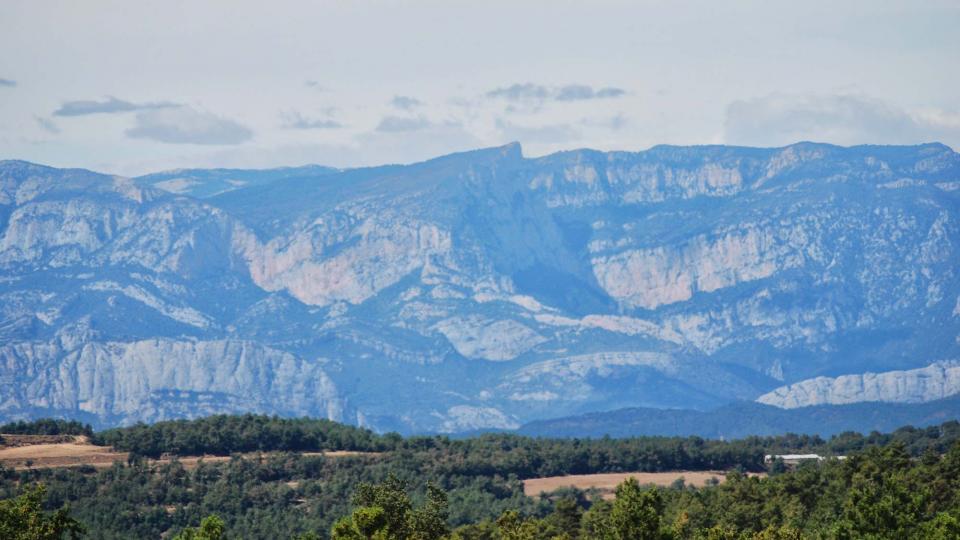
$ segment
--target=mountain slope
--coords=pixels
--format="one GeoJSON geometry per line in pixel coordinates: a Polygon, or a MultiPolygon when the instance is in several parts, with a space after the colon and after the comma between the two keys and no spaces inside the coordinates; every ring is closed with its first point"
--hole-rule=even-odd
{"type": "MultiPolygon", "coordinates": [[[[638,153],[573,151],[527,160],[517,144],[446,156],[419,164],[336,171],[320,167],[249,172],[251,180],[223,190],[224,171],[189,171],[129,179],[17,162],[0,162],[0,373],[0,414],[9,417],[74,411],[108,424],[198,414],[211,402],[198,393],[223,391],[222,411],[249,408],[286,414],[323,414],[381,429],[452,432],[486,428],[512,428],[533,420],[629,407],[709,408],[756,398],[784,385],[818,377],[917,369],[960,353],[960,156],[943,145],[845,148],[803,142],[786,148],[660,147],[638,153]],[[63,397],[82,385],[75,359],[99,347],[111,352],[91,370],[108,370],[115,381],[82,400],[63,397]],[[319,390],[312,394],[262,381],[281,357],[319,390]],[[206,384],[147,375],[153,363],[207,376],[206,384]],[[125,351],[144,342],[160,343],[129,364],[125,351]],[[168,190],[172,174],[194,181],[181,195],[168,190]],[[217,367],[223,362],[236,368],[264,374],[238,379],[217,367]],[[207,353],[212,343],[240,353],[239,359],[207,353]],[[153,405],[117,411],[112,400],[153,405]]],[[[888,401],[919,400],[894,389],[888,401]]]]}

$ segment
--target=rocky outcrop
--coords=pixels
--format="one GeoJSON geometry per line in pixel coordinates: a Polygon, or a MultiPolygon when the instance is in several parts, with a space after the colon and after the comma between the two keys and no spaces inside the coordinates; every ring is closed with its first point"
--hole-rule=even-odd
{"type": "Polygon", "coordinates": [[[691,299],[695,292],[711,292],[745,282],[769,277],[778,272],[788,270],[802,264],[802,231],[783,226],[759,228],[739,226],[736,230],[707,236],[701,235],[681,246],[663,245],[652,248],[620,250],[613,255],[594,257],[592,263],[598,282],[610,296],[628,308],[640,307],[648,309],[691,299]]]}
{"type": "Polygon", "coordinates": [[[937,400],[960,393],[960,362],[938,362],[924,368],[876,373],[871,372],[835,377],[819,377],[795,383],[778,388],[757,398],[757,402],[782,408],[794,408],[818,405],[833,405],[875,401],[880,402],[919,403],[937,400]]]}
{"type": "Polygon", "coordinates": [[[546,340],[528,327],[513,320],[488,320],[478,316],[446,319],[437,323],[437,330],[447,338],[458,352],[465,357],[495,361],[511,360],[546,340]]]}
{"type": "Polygon", "coordinates": [[[324,417],[336,420],[349,419],[345,405],[334,384],[317,361],[307,361],[293,355],[248,342],[228,341],[187,342],[160,339],[132,342],[88,342],[69,352],[54,344],[22,344],[0,348],[0,369],[4,375],[4,384],[0,392],[0,412],[11,416],[25,410],[47,409],[66,414],[73,412],[121,423],[142,420],[154,421],[181,416],[197,416],[241,410],[324,417]]]}

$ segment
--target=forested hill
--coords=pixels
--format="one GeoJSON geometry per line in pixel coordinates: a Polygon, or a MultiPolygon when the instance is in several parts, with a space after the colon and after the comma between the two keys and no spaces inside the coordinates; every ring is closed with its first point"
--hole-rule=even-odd
{"type": "MultiPolygon", "coordinates": [[[[534,457],[523,462],[537,466],[500,471],[526,476],[629,470],[700,469],[738,467],[747,470],[760,470],[763,466],[761,458],[766,453],[814,452],[825,455],[838,455],[895,442],[904,444],[911,454],[917,456],[928,450],[943,452],[960,439],[960,422],[955,420],[920,428],[907,426],[885,433],[875,431],[869,434],[847,431],[824,438],[817,435],[789,434],[770,436],[747,436],[725,440],[688,436],[641,436],[612,438],[607,434],[592,438],[550,438],[508,433],[492,433],[454,439],[443,435],[403,437],[396,433],[378,434],[372,431],[323,419],[246,415],[218,415],[192,420],[177,420],[94,431],[90,426],[74,421],[43,419],[30,422],[20,421],[0,425],[0,434],[87,435],[92,443],[142,457],[215,455],[226,456],[239,453],[349,451],[372,453],[431,451],[443,456],[464,455],[479,461],[497,461],[500,457],[520,453],[534,457]]],[[[633,415],[636,411],[624,411],[623,415],[633,415]]]]}
{"type": "Polygon", "coordinates": [[[909,506],[897,504],[886,525],[913,538],[953,514],[939,515],[960,499],[960,476],[942,477],[960,462],[960,423],[954,421],[922,429],[905,427],[888,434],[843,434],[828,438],[792,435],[720,441],[693,437],[651,437],[583,439],[546,439],[507,434],[489,434],[462,439],[439,436],[405,437],[373,432],[324,420],[242,415],[142,425],[90,433],[89,426],[60,420],[0,425],[0,431],[54,435],[76,434],[130,453],[126,460],[106,467],[0,469],[0,522],[35,503],[50,511],[69,504],[69,516],[84,526],[90,538],[167,538],[215,513],[222,521],[226,538],[306,538],[368,538],[544,539],[601,538],[592,527],[615,526],[617,512],[636,511],[653,517],[662,538],[702,538],[711,528],[732,533],[712,538],[745,538],[771,527],[798,534],[763,538],[794,538],[843,519],[852,532],[869,530],[856,505],[912,492],[909,506]],[[679,485],[653,490],[632,486],[621,493],[632,501],[619,511],[590,493],[567,489],[545,499],[525,496],[522,480],[559,475],[651,471],[767,471],[763,455],[798,452],[849,456],[845,461],[830,461],[782,474],[775,467],[767,480],[732,473],[722,485],[697,488],[679,485]],[[377,528],[389,517],[397,523],[415,522],[395,536],[355,536],[358,521],[377,528]],[[433,508],[433,536],[414,536],[412,532],[427,517],[413,508],[433,508]],[[233,455],[230,459],[190,461],[177,458],[196,454],[233,455]],[[46,492],[27,491],[24,500],[11,499],[35,483],[44,484],[46,492]],[[385,496],[401,505],[377,511],[385,496]],[[315,453],[327,450],[354,450],[337,457],[315,453]],[[918,486],[941,474],[937,488],[918,486]],[[653,506],[632,507],[638,500],[648,500],[653,506]],[[364,516],[380,516],[367,524],[364,516]]]}

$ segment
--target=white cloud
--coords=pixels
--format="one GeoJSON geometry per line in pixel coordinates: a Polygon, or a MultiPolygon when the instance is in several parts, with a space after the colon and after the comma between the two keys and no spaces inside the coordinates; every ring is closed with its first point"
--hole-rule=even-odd
{"type": "Polygon", "coordinates": [[[551,94],[551,90],[544,86],[531,83],[516,83],[506,87],[500,87],[489,91],[485,94],[489,98],[500,98],[509,101],[542,101],[548,98],[551,94]]]}
{"type": "Polygon", "coordinates": [[[110,114],[146,110],[178,107],[178,104],[166,102],[146,103],[134,103],[109,96],[102,101],[88,100],[65,101],[58,109],[53,112],[53,116],[80,116],[94,114],[110,114]]]}
{"type": "Polygon", "coordinates": [[[139,112],[134,126],[126,131],[127,136],[133,138],[146,139],[164,143],[177,144],[222,145],[231,145],[244,143],[253,137],[250,129],[234,121],[208,112],[198,111],[187,105],[173,108],[164,108],[139,112]]]}
{"type": "Polygon", "coordinates": [[[503,99],[510,102],[540,102],[551,100],[562,102],[617,98],[627,94],[624,89],[613,87],[606,87],[595,89],[591,86],[582,84],[573,84],[557,87],[552,87],[531,83],[516,83],[506,87],[500,87],[486,92],[486,97],[496,99],[503,99]]]}
{"type": "Polygon", "coordinates": [[[596,99],[604,99],[621,97],[626,93],[624,89],[613,87],[606,87],[595,90],[591,87],[586,85],[567,85],[556,90],[554,97],[557,101],[574,101],[596,99]]]}
{"type": "Polygon", "coordinates": [[[391,101],[391,105],[395,108],[402,110],[410,110],[414,108],[422,106],[423,102],[415,98],[409,96],[395,95],[391,101]]]}
{"type": "Polygon", "coordinates": [[[343,127],[342,124],[329,118],[309,118],[296,111],[292,111],[287,113],[282,114],[283,120],[282,127],[290,129],[335,129],[343,127]]]}

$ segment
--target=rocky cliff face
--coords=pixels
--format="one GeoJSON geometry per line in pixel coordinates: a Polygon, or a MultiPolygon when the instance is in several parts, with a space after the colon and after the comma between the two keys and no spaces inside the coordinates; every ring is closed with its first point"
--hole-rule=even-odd
{"type": "Polygon", "coordinates": [[[939,398],[953,386],[915,386],[908,390],[811,390],[807,379],[917,369],[960,353],[960,156],[942,145],[844,148],[805,143],[779,149],[659,147],[640,153],[577,151],[526,160],[516,145],[447,156],[419,164],[340,171],[316,167],[270,171],[176,171],[132,179],[0,161],[0,415],[13,417],[54,412],[110,423],[239,410],[328,416],[384,429],[457,431],[487,427],[510,427],[536,419],[624,407],[709,407],[736,400],[777,400],[781,406],[861,400],[913,401],[939,398]]]}
{"type": "Polygon", "coordinates": [[[224,340],[212,341],[180,341],[165,338],[130,342],[88,341],[73,349],[52,344],[21,344],[4,347],[0,352],[0,361],[7,376],[0,400],[5,408],[79,413],[111,423],[129,423],[146,418],[156,420],[243,410],[297,416],[316,416],[351,421],[333,382],[322,369],[322,363],[305,361],[293,355],[248,342],[224,340]]]}
{"type": "Polygon", "coordinates": [[[918,369],[848,375],[837,377],[818,377],[778,388],[759,397],[756,402],[788,409],[818,405],[846,404],[867,401],[886,402],[919,403],[949,397],[960,393],[960,362],[939,362],[918,369]]]}

